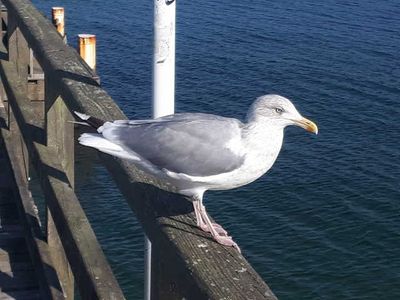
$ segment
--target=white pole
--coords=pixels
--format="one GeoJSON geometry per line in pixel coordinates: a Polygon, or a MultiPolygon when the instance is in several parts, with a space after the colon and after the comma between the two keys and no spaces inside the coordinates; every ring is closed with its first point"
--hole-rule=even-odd
{"type": "MultiPolygon", "coordinates": [[[[153,69],[153,88],[152,111],[152,117],[156,118],[175,113],[174,112],[175,82],[175,32],[176,0],[154,0],[154,46],[153,69]]],[[[144,300],[151,300],[151,242],[145,235],[145,283],[144,300]]]]}
{"type": "Polygon", "coordinates": [[[151,266],[152,249],[152,245],[150,241],[146,235],[145,234],[145,239],[144,248],[145,252],[144,263],[145,264],[144,269],[144,297],[145,300],[150,300],[151,298],[151,270],[152,264],[151,266]]]}
{"type": "Polygon", "coordinates": [[[175,26],[176,4],[175,0],[154,0],[154,46],[153,69],[153,118],[156,118],[174,113],[175,78],[175,26]]]}

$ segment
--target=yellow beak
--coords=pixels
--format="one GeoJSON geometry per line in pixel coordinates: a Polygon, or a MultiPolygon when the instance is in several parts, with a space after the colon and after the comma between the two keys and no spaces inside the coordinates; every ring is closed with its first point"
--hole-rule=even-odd
{"type": "Polygon", "coordinates": [[[305,118],[300,119],[302,120],[294,120],[298,126],[299,126],[310,132],[317,134],[318,134],[318,128],[316,124],[310,120],[305,118]]]}

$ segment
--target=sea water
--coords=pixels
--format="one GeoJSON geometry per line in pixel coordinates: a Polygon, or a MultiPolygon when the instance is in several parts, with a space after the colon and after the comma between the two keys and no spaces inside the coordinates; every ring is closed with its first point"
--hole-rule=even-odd
{"type": "MultiPolygon", "coordinates": [[[[248,107],[256,97],[268,93],[277,93],[292,99],[300,112],[318,124],[320,132],[316,137],[298,128],[288,128],[281,154],[271,171],[256,182],[236,190],[206,193],[205,203],[211,215],[229,231],[242,249],[243,253],[280,299],[400,299],[400,141],[400,2],[396,0],[377,1],[363,0],[236,1],[221,0],[217,1],[177,1],[176,112],[206,112],[243,119],[248,107]]],[[[70,44],[75,46],[77,33],[92,33],[97,35],[97,69],[102,85],[130,118],[147,118],[151,116],[152,40],[153,2],[148,0],[124,1],[59,1],[33,0],[34,4],[48,16],[52,6],[64,6],[66,10],[66,30],[70,44]]],[[[143,295],[143,237],[141,228],[107,173],[101,166],[96,167],[77,184],[81,201],[109,261],[128,299],[140,299],[143,295]]]]}

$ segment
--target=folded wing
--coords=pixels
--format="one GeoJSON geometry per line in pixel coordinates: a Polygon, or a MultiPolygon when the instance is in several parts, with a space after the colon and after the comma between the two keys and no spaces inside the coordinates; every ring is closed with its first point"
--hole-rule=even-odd
{"type": "Polygon", "coordinates": [[[234,119],[205,114],[176,114],[154,120],[124,121],[107,122],[98,130],[106,139],[122,147],[127,151],[131,151],[161,169],[165,169],[171,172],[180,173],[192,176],[209,176],[229,172],[239,167],[243,163],[244,157],[240,153],[240,149],[233,149],[232,145],[240,148],[240,144],[242,123],[234,119]]]}

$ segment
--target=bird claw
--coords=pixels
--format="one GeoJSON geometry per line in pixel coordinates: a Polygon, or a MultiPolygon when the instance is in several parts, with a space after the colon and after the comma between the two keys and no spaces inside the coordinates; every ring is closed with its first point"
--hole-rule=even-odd
{"type": "MultiPolygon", "coordinates": [[[[226,230],[222,228],[222,226],[216,223],[212,223],[212,225],[213,229],[217,232],[219,236],[227,236],[227,232],[226,230]]],[[[200,229],[201,229],[206,232],[211,232],[210,228],[205,224],[201,224],[199,225],[200,229]]]]}
{"type": "Polygon", "coordinates": [[[214,237],[215,241],[225,246],[229,246],[234,247],[240,254],[241,252],[241,250],[237,243],[233,241],[233,240],[231,236],[217,236],[219,237],[214,237]]]}
{"type": "Polygon", "coordinates": [[[216,223],[211,222],[207,214],[204,206],[197,202],[193,202],[197,222],[197,226],[202,230],[210,233],[215,241],[222,245],[227,246],[234,247],[240,254],[241,252],[239,247],[236,242],[235,243],[230,235],[229,237],[226,230],[222,228],[222,226],[216,223]]]}

